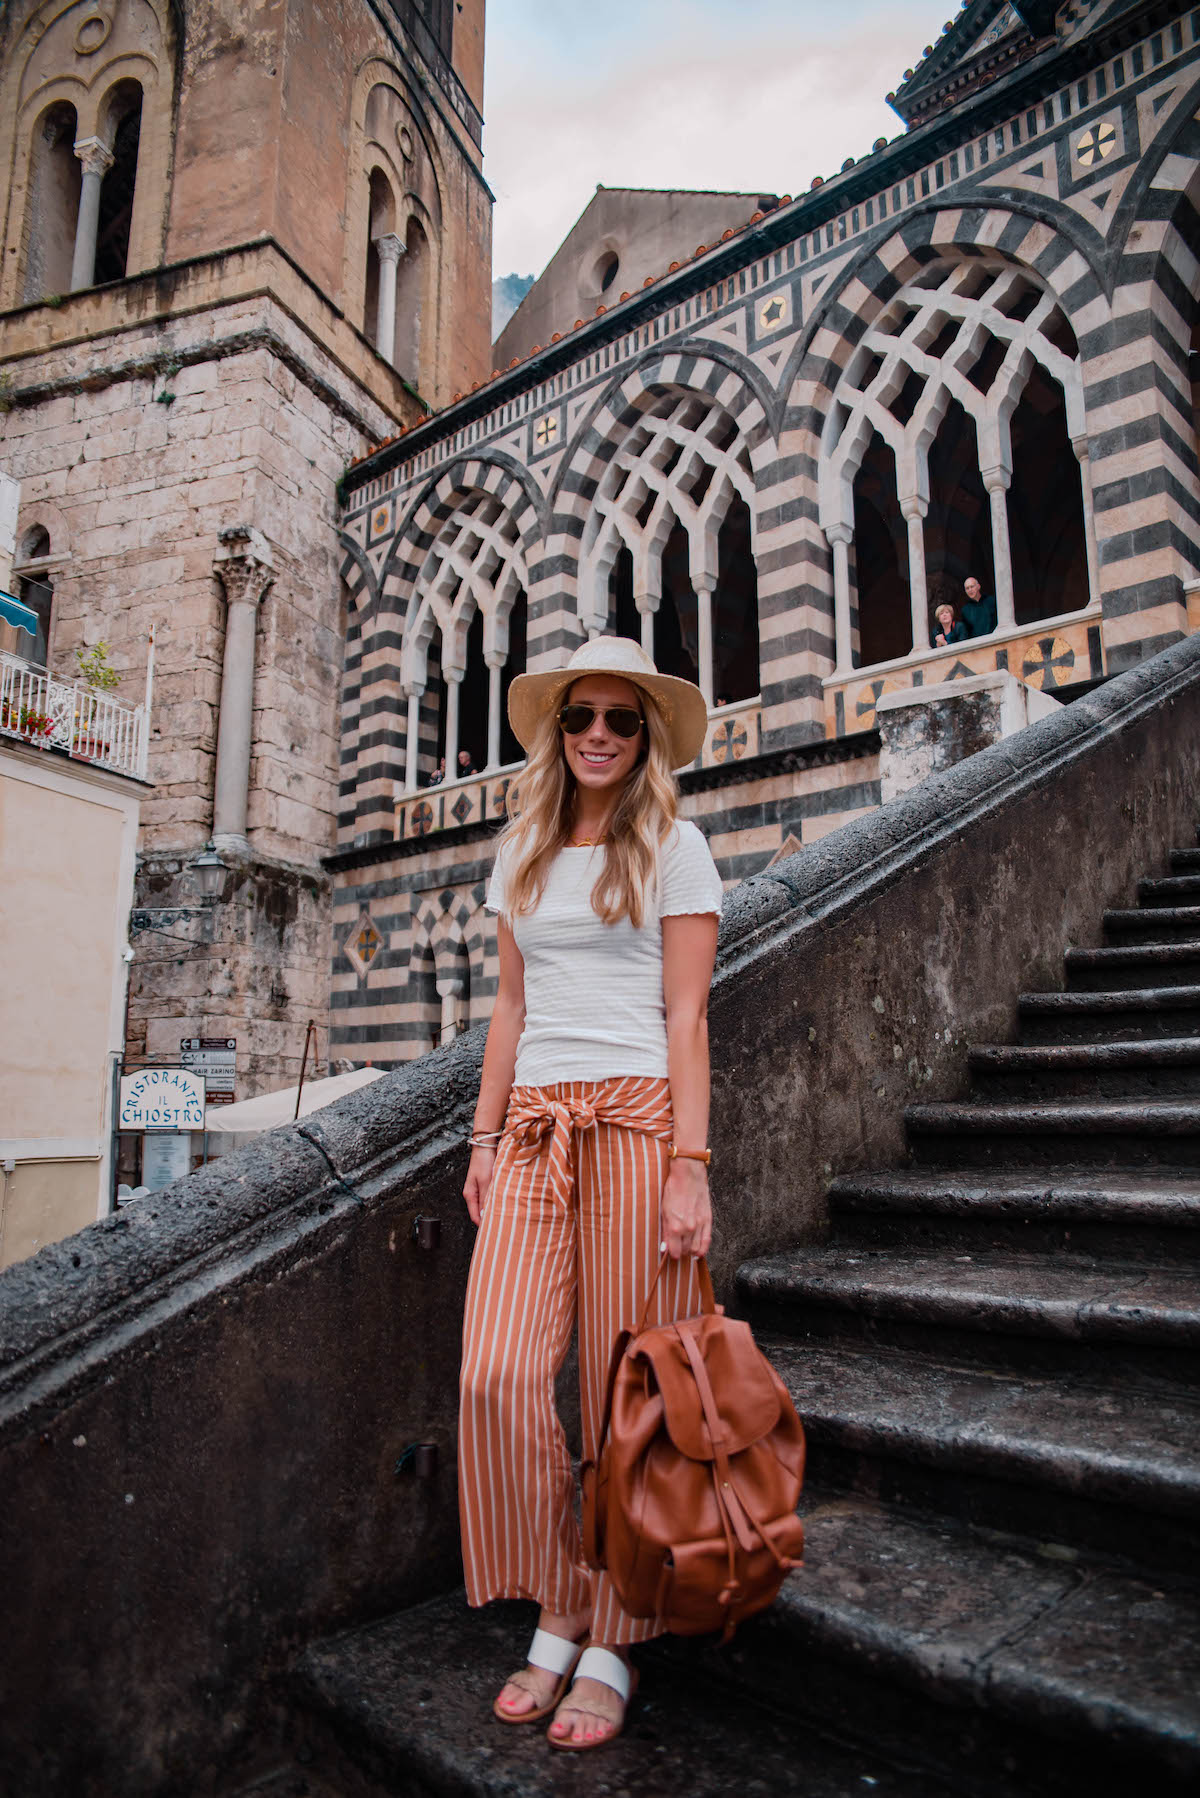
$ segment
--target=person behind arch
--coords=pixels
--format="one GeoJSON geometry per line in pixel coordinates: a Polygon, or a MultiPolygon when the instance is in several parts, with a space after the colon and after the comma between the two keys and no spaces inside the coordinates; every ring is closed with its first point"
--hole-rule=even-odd
{"type": "Polygon", "coordinates": [[[962,622],[969,638],[985,636],[995,631],[997,627],[997,605],[994,595],[983,595],[980,582],[973,575],[967,577],[964,582],[965,599],[961,609],[962,622]]]}
{"type": "Polygon", "coordinates": [[[710,1247],[707,1006],[723,891],[708,845],[694,823],[677,819],[675,771],[696,758],[708,728],[704,697],[695,683],[661,674],[637,641],[600,636],[577,649],[565,671],[517,676],[509,692],[509,723],[530,760],[508,795],[513,819],[502,838],[486,903],[499,917],[499,989],[487,1041],[464,1197],[479,1232],[472,1259],[464,1317],[460,1435],[460,1510],[468,1603],[521,1596],[539,1603],[539,1622],[523,1668],[505,1683],[492,1709],[502,1723],[527,1725],[556,1712],[547,1732],[552,1747],[577,1751],[600,1747],[619,1734],[635,1680],[627,1647],[662,1633],[663,1623],[626,1614],[607,1574],[586,1566],[573,1505],[571,1463],[554,1404],[554,1384],[577,1318],[584,1459],[596,1454],[608,1365],[617,1335],[651,1298],[656,1324],[683,1318],[699,1304],[696,1259],[710,1247]]]}
{"type": "Polygon", "coordinates": [[[935,608],[934,617],[937,628],[934,640],[935,648],[966,641],[968,633],[963,623],[957,620],[953,606],[948,603],[942,603],[935,608]]]}

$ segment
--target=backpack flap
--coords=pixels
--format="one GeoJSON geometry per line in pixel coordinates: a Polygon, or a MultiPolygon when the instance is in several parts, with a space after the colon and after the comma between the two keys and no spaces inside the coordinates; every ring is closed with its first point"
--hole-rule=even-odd
{"type": "Polygon", "coordinates": [[[713,1314],[647,1330],[630,1345],[629,1355],[649,1364],[663,1404],[667,1431],[677,1451],[694,1461],[712,1461],[716,1452],[681,1333],[686,1330],[697,1346],[708,1371],[725,1440],[719,1445],[726,1455],[737,1454],[770,1432],[779,1420],[781,1405],[775,1378],[745,1322],[713,1314]]]}

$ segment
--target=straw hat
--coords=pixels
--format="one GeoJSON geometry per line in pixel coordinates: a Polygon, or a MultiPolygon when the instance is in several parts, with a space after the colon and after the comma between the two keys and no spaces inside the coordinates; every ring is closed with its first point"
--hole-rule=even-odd
{"type": "Polygon", "coordinates": [[[513,733],[526,751],[531,751],[542,722],[548,714],[556,713],[572,683],[587,675],[607,674],[630,681],[653,699],[667,727],[673,768],[682,768],[694,760],[703,745],[708,719],[706,702],[698,686],[688,680],[659,673],[649,655],[636,640],[615,636],[599,636],[579,646],[564,669],[543,673],[524,673],[513,679],[508,696],[508,716],[513,733]]]}

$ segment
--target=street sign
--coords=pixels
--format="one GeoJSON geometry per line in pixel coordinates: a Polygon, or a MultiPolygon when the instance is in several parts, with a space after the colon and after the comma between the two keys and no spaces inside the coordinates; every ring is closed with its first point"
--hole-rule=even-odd
{"type": "Polygon", "coordinates": [[[119,1129],[125,1131],[179,1131],[204,1130],[205,1093],[203,1077],[183,1068],[149,1067],[121,1077],[119,1129]]]}
{"type": "Polygon", "coordinates": [[[181,1065],[202,1075],[205,1081],[206,1101],[209,1106],[234,1103],[236,1095],[236,1038],[181,1038],[180,1055],[181,1065]]]}

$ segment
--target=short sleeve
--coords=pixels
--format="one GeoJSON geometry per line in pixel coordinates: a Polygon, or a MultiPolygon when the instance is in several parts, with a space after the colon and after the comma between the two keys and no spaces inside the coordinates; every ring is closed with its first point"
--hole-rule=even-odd
{"type": "Polygon", "coordinates": [[[485,903],[485,907],[488,912],[503,914],[506,909],[506,845],[502,845],[497,855],[490,877],[485,903]]]}
{"type": "Polygon", "coordinates": [[[722,913],[722,884],[706,840],[698,828],[688,820],[679,820],[661,855],[659,917],[675,915],[722,913]]]}

